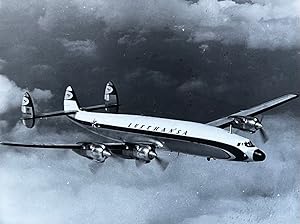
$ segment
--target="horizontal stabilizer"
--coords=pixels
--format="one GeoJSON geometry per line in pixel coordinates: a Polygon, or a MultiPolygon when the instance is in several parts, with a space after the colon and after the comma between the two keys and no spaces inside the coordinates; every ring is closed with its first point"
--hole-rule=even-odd
{"type": "MultiPolygon", "coordinates": [[[[68,112],[62,111],[57,111],[46,113],[41,113],[34,116],[35,119],[40,119],[52,117],[62,116],[66,115],[70,115],[74,114],[78,112],[79,111],[75,110],[73,111],[66,111],[68,112]]],[[[84,107],[80,108],[81,110],[86,111],[92,111],[100,109],[111,108],[119,106],[117,105],[111,105],[107,106],[103,105],[96,105],[94,106],[84,107]]],[[[22,120],[30,120],[33,118],[29,117],[23,117],[22,120]]]]}
{"type": "Polygon", "coordinates": [[[65,93],[64,102],[64,110],[44,113],[35,114],[35,111],[33,101],[29,93],[27,92],[25,93],[23,97],[21,109],[22,113],[22,117],[21,119],[24,125],[28,128],[33,128],[35,124],[35,119],[41,119],[45,118],[62,116],[75,114],[80,111],[92,111],[100,109],[111,110],[116,111],[119,106],[117,103],[112,103],[112,102],[99,105],[84,107],[80,107],[76,96],[71,86],[67,86],[65,93]]]}
{"type": "Polygon", "coordinates": [[[108,105],[102,104],[103,105],[98,105],[85,107],[81,107],[80,109],[86,111],[92,111],[100,109],[114,108],[119,107],[119,104],[112,104],[108,105]]]}

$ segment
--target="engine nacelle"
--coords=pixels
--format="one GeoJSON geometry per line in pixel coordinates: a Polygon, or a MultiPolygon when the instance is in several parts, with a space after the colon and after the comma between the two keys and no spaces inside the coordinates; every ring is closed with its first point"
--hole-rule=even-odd
{"type": "Polygon", "coordinates": [[[255,117],[245,116],[233,116],[229,117],[234,119],[233,120],[231,123],[232,127],[241,130],[248,131],[252,133],[256,132],[258,130],[263,128],[263,127],[260,120],[259,119],[255,117]]]}
{"type": "Polygon", "coordinates": [[[109,150],[107,150],[105,145],[103,144],[85,143],[83,143],[82,146],[83,151],[82,150],[80,154],[86,157],[97,161],[98,162],[103,162],[109,157],[112,155],[109,150]],[[85,155],[83,155],[83,152],[84,152],[85,155]]]}
{"type": "Polygon", "coordinates": [[[157,157],[157,155],[154,150],[150,145],[135,145],[135,146],[133,150],[133,156],[138,159],[143,160],[147,162],[149,162],[153,159],[157,157]]]}

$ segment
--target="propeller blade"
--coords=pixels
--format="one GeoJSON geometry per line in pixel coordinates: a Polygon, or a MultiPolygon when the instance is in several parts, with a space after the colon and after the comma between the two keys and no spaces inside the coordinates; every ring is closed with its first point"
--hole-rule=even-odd
{"type": "Polygon", "coordinates": [[[92,174],[96,174],[101,167],[102,167],[103,163],[98,162],[96,161],[92,161],[88,166],[90,171],[91,171],[92,174]]]}
{"type": "Polygon", "coordinates": [[[149,151],[149,156],[154,159],[162,170],[163,171],[168,167],[169,163],[169,162],[162,159],[158,157],[157,153],[153,151],[151,151],[150,153],[149,151]]]}
{"type": "Polygon", "coordinates": [[[164,171],[165,171],[169,164],[169,162],[158,157],[156,157],[155,160],[163,172],[164,171]]]}
{"type": "Polygon", "coordinates": [[[269,138],[267,134],[264,130],[265,129],[259,129],[260,134],[263,141],[265,144],[267,142],[269,138]]]}
{"type": "Polygon", "coordinates": [[[262,114],[260,120],[259,118],[260,122],[261,123],[262,123],[264,116],[262,114]]]}
{"type": "Polygon", "coordinates": [[[136,159],[135,162],[135,164],[137,168],[141,168],[141,166],[145,164],[142,160],[140,160],[136,159]]]}

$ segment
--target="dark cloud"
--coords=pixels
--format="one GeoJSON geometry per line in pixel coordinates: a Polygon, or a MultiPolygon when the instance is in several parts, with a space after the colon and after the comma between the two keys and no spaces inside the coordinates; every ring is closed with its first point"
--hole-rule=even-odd
{"type": "Polygon", "coordinates": [[[86,21],[86,18],[102,19],[110,30],[127,30],[132,28],[141,29],[161,29],[168,27],[175,32],[187,32],[186,36],[192,41],[198,42],[209,41],[219,41],[226,44],[245,44],[251,48],[271,48],[269,49],[299,47],[300,41],[296,30],[300,28],[298,13],[300,7],[298,1],[294,0],[287,1],[252,1],[252,3],[245,2],[242,4],[231,1],[203,1],[193,2],[177,0],[173,0],[168,2],[160,2],[152,1],[121,1],[117,2],[107,1],[63,1],[58,3],[51,1],[47,2],[45,15],[40,18],[40,23],[42,27],[48,30],[53,28],[61,20],[68,20],[67,16],[75,17],[77,19],[86,21]],[[76,17],[70,12],[75,13],[71,9],[76,9],[76,17]]]}
{"type": "Polygon", "coordinates": [[[2,70],[7,62],[4,60],[0,58],[0,72],[2,70]]]}
{"type": "MultiPolygon", "coordinates": [[[[1,140],[71,143],[82,141],[102,141],[101,137],[87,134],[63,119],[40,121],[35,129],[28,130],[18,124],[20,99],[25,88],[32,92],[40,111],[57,109],[61,110],[65,87],[69,84],[73,86],[82,105],[102,104],[104,85],[109,80],[113,80],[119,91],[121,103],[121,112],[150,115],[205,122],[290,92],[299,92],[300,81],[299,74],[300,66],[298,1],[267,0],[239,1],[188,1],[172,0],[167,2],[159,1],[83,1],[71,0],[55,1],[41,0],[37,1],[3,0],[0,5],[0,50],[1,84],[1,117],[0,124],[1,140]]],[[[95,177],[87,169],[89,162],[70,152],[16,151],[2,150],[0,158],[1,173],[0,222],[11,223],[54,223],[197,223],[201,222],[220,223],[296,223],[299,219],[299,179],[294,171],[299,169],[298,141],[300,108],[297,100],[269,113],[278,115],[264,117],[264,123],[271,139],[266,145],[262,145],[257,135],[248,136],[269,154],[265,163],[247,164],[214,161],[208,164],[204,158],[171,155],[171,165],[163,174],[153,163],[138,171],[131,160],[121,164],[109,160],[95,177]]]]}

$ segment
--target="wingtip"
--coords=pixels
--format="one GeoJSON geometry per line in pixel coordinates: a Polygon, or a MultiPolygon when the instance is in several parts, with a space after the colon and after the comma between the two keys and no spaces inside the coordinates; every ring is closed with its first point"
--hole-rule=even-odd
{"type": "Polygon", "coordinates": [[[295,98],[299,97],[299,94],[297,93],[292,93],[288,95],[292,96],[290,97],[294,99],[295,98]]]}
{"type": "Polygon", "coordinates": [[[288,97],[292,99],[299,97],[299,94],[297,93],[290,93],[283,96],[284,97],[288,97]]]}

